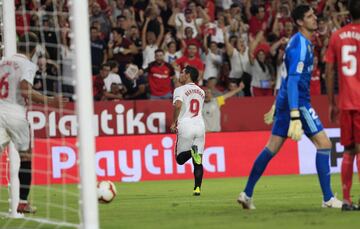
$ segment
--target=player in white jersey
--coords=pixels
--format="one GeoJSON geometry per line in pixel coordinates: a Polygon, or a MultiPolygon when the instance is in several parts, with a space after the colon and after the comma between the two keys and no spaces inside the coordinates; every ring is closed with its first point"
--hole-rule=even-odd
{"type": "Polygon", "coordinates": [[[32,86],[37,66],[30,61],[30,59],[34,53],[38,40],[35,34],[29,33],[20,38],[18,45],[18,53],[9,58],[6,58],[0,61],[0,154],[11,140],[14,144],[16,149],[19,153],[21,159],[19,172],[20,190],[20,200],[17,211],[20,213],[36,213],[36,208],[31,206],[27,200],[30,191],[31,179],[31,148],[30,125],[26,118],[26,105],[29,103],[39,103],[57,107],[67,100],[60,97],[47,97],[32,89],[32,86]]]}
{"type": "Polygon", "coordinates": [[[204,150],[205,136],[205,127],[202,115],[202,109],[205,97],[205,92],[200,87],[195,84],[198,80],[199,73],[197,69],[187,65],[181,72],[179,81],[182,85],[174,90],[173,102],[174,108],[174,119],[170,128],[172,132],[177,132],[177,140],[175,152],[176,152],[176,160],[178,164],[182,165],[191,158],[194,166],[194,176],[195,182],[193,194],[197,196],[200,195],[202,179],[203,175],[202,156],[204,150]]]}

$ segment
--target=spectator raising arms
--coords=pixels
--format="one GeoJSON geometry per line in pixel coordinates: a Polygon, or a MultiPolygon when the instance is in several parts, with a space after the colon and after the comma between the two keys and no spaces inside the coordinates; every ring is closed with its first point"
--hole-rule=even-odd
{"type": "Polygon", "coordinates": [[[180,70],[189,65],[194,67],[198,70],[199,74],[199,83],[201,86],[203,81],[204,65],[200,58],[196,56],[197,51],[198,53],[198,48],[196,45],[192,44],[190,44],[187,48],[188,52],[188,56],[183,56],[175,61],[173,64],[174,67],[176,71],[180,72],[180,70]]]}
{"type": "Polygon", "coordinates": [[[251,42],[249,51],[250,67],[250,73],[252,77],[251,83],[252,91],[252,96],[269,96],[273,95],[273,89],[274,81],[272,77],[270,69],[266,62],[266,59],[269,52],[270,48],[266,43],[259,44],[263,38],[263,31],[260,31],[256,36],[255,41],[251,42]]]}
{"type": "Polygon", "coordinates": [[[212,41],[208,47],[208,36],[204,36],[204,49],[206,56],[204,78],[205,81],[212,77],[217,77],[219,74],[219,68],[222,62],[222,58],[218,51],[219,51],[218,48],[217,43],[212,41]]]}
{"type": "Polygon", "coordinates": [[[205,124],[206,133],[207,132],[217,132],[221,131],[221,112],[220,108],[225,104],[225,100],[235,95],[240,92],[244,88],[244,84],[241,83],[240,86],[231,91],[227,92],[226,94],[215,97],[213,96],[212,91],[208,88],[204,90],[205,92],[205,99],[203,108],[202,112],[205,124]]]}
{"type": "Polygon", "coordinates": [[[131,63],[133,62],[134,54],[138,54],[138,50],[137,48],[131,41],[124,37],[124,32],[122,29],[116,28],[112,30],[113,40],[114,41],[109,41],[108,48],[108,55],[109,59],[113,59],[112,58],[118,62],[120,69],[125,69],[126,65],[131,63]]]}
{"type": "Polygon", "coordinates": [[[229,78],[234,79],[236,79],[238,84],[240,82],[243,74],[247,67],[249,60],[247,51],[247,47],[244,45],[243,40],[235,36],[233,41],[235,42],[231,43],[228,38],[225,30],[223,30],[226,52],[230,60],[231,70],[229,76],[229,78]]]}
{"type": "MultiPolygon", "coordinates": [[[[237,87],[242,81],[246,86],[240,93],[250,97],[250,87],[253,95],[271,95],[274,88],[273,78],[277,77],[275,91],[280,88],[282,63],[285,47],[296,28],[290,13],[299,2],[306,2],[316,10],[319,25],[311,39],[315,52],[320,57],[324,56],[331,33],[350,22],[350,17],[343,0],[328,0],[312,1],[296,0],[157,0],[89,0],[89,12],[91,39],[91,55],[93,75],[99,75],[101,65],[111,60],[116,61],[119,67],[118,73],[127,89],[126,98],[146,98],[149,91],[147,72],[148,64],[155,61],[155,51],[161,48],[164,52],[164,61],[175,67],[194,66],[199,70],[200,85],[208,83],[203,81],[215,77],[219,88],[225,88],[229,85],[237,87]],[[136,65],[144,75],[138,74],[136,79],[129,79],[123,75],[129,64],[136,65]],[[268,49],[261,44],[266,42],[270,47],[271,60],[267,55],[268,49]],[[258,33],[263,34],[259,42],[256,37],[258,33]]],[[[32,31],[40,41],[31,59],[32,63],[38,63],[38,57],[46,57],[46,63],[55,66],[56,74],[44,71],[36,76],[35,89],[45,91],[60,92],[71,98],[73,92],[71,62],[72,57],[71,40],[68,35],[70,29],[68,1],[42,0],[16,0],[15,5],[16,10],[17,34],[19,38],[24,32],[32,31]],[[49,81],[49,75],[55,76],[56,85],[49,81]]],[[[327,91],[321,77],[319,86],[319,76],[324,75],[324,58],[319,58],[318,68],[314,70],[316,93],[327,91]]],[[[113,84],[107,84],[107,93],[113,84]]],[[[335,91],[339,87],[335,81],[335,91]]],[[[175,87],[179,84],[174,79],[175,87]]],[[[114,85],[114,91],[118,90],[114,85]]]]}
{"type": "Polygon", "coordinates": [[[176,41],[172,38],[171,33],[167,33],[165,36],[162,46],[162,48],[165,52],[165,61],[170,64],[172,64],[174,61],[182,56],[182,52],[180,51],[181,50],[177,51],[177,45],[176,41]]]}
{"type": "Polygon", "coordinates": [[[155,51],[155,61],[151,62],[148,67],[147,72],[148,70],[148,77],[150,92],[150,99],[172,99],[172,81],[175,75],[174,68],[168,63],[164,61],[164,51],[160,49],[155,51]]]}
{"type": "Polygon", "coordinates": [[[146,17],[145,23],[143,28],[142,31],[142,43],[143,63],[142,68],[145,69],[147,68],[149,63],[154,61],[155,59],[155,50],[157,50],[160,46],[164,33],[164,26],[161,17],[157,17],[157,19],[160,25],[160,34],[156,38],[156,34],[152,31],[148,30],[148,25],[150,21],[150,17],[146,17]]]}
{"type": "MultiPolygon", "coordinates": [[[[184,13],[180,13],[180,11],[177,7],[173,9],[173,13],[169,19],[168,24],[171,26],[178,28],[180,27],[185,28],[189,27],[192,28],[193,32],[194,32],[193,37],[196,37],[198,33],[197,27],[207,23],[209,20],[209,16],[208,16],[203,8],[199,6],[199,7],[196,8],[197,11],[188,8],[185,9],[184,13]],[[201,12],[197,15],[193,12],[197,12],[198,11],[201,12]]],[[[182,34],[183,37],[186,34],[182,34]]]]}

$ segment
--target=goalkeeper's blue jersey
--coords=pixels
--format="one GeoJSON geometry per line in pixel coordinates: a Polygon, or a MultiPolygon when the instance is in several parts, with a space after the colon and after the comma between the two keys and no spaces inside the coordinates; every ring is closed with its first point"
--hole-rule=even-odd
{"type": "Polygon", "coordinates": [[[300,112],[300,117],[305,135],[311,137],[324,129],[318,115],[310,103],[310,83],[313,66],[313,48],[311,42],[298,31],[290,40],[286,48],[282,70],[282,80],[281,87],[276,100],[276,108],[273,127],[272,130],[272,134],[283,137],[287,137],[290,120],[290,109],[298,109],[300,112]]]}
{"type": "Polygon", "coordinates": [[[284,61],[281,68],[281,73],[282,81],[280,89],[277,97],[276,106],[280,108],[297,109],[301,106],[305,105],[310,103],[310,84],[311,76],[313,68],[313,47],[311,43],[305,36],[299,32],[292,36],[286,48],[284,57],[284,61]]]}

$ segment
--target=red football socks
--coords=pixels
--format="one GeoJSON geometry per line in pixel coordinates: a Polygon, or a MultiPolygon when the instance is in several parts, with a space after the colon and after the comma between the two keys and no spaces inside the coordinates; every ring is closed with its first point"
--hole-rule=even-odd
{"type": "MultiPolygon", "coordinates": [[[[355,155],[348,153],[343,153],[343,158],[341,168],[342,191],[343,193],[343,200],[348,202],[349,204],[353,203],[351,201],[350,192],[352,184],[353,168],[353,164],[355,156],[355,155]]],[[[360,163],[360,158],[358,155],[357,160],[357,165],[359,169],[360,163]]]]}

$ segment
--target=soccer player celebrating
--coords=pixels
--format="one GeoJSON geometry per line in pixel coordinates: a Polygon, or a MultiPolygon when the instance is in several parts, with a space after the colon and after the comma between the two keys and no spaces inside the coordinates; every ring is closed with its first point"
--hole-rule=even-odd
{"type": "Polygon", "coordinates": [[[202,109],[205,97],[205,92],[194,83],[198,81],[199,73],[197,69],[188,65],[181,71],[179,80],[182,85],[174,90],[173,102],[174,106],[174,118],[170,128],[172,132],[177,132],[177,140],[175,152],[176,152],[176,160],[178,164],[182,165],[191,158],[194,166],[194,175],[195,183],[193,193],[195,196],[199,196],[201,191],[201,186],[203,174],[202,158],[202,154],[204,150],[205,134],[205,127],[202,115],[202,109]]]}
{"type": "Polygon", "coordinates": [[[341,144],[345,146],[341,168],[341,174],[343,198],[343,203],[342,210],[354,210],[357,208],[352,203],[350,195],[350,191],[352,184],[353,166],[355,155],[358,171],[360,171],[360,69],[360,0],[350,0],[348,3],[348,8],[352,17],[353,23],[347,25],[333,33],[330,39],[329,45],[325,55],[326,67],[326,73],[327,91],[329,102],[330,121],[335,122],[339,109],[340,109],[341,144]],[[337,105],[335,101],[333,87],[334,89],[334,66],[337,65],[337,71],[339,78],[339,104],[337,105]]]}
{"type": "Polygon", "coordinates": [[[36,208],[30,205],[27,200],[30,191],[31,179],[31,157],[30,136],[30,125],[26,118],[26,105],[32,102],[45,104],[46,103],[52,106],[57,107],[68,100],[58,97],[47,97],[32,89],[32,85],[37,67],[29,60],[35,52],[35,48],[38,40],[35,34],[30,33],[22,36],[19,41],[18,46],[18,53],[9,58],[6,58],[0,62],[0,154],[11,140],[14,144],[16,149],[19,153],[21,162],[20,163],[19,177],[20,185],[20,201],[17,210],[20,213],[36,213],[36,208]]]}
{"type": "Polygon", "coordinates": [[[317,18],[311,8],[307,5],[299,5],[292,11],[292,17],[299,30],[299,32],[292,36],[285,50],[284,64],[282,76],[282,83],[277,97],[275,106],[276,108],[271,137],[263,150],[258,156],[254,163],[244,191],[241,192],[237,200],[242,205],[244,209],[255,209],[252,198],[255,185],[261,176],[270,161],[280,149],[288,136],[295,141],[300,140],[303,133],[311,140],[317,149],[316,158],[316,167],[323,196],[322,208],[341,208],[342,202],[335,197],[332,192],[330,182],[330,174],[329,157],[331,149],[331,142],[324,131],[320,120],[314,109],[311,107],[309,91],[311,74],[313,67],[313,48],[310,40],[313,33],[317,28],[317,18]]]}

